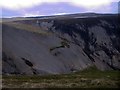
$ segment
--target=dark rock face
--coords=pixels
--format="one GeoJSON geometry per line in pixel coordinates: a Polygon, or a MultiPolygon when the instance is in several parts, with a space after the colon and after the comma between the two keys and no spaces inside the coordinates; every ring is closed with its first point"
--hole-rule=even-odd
{"type": "Polygon", "coordinates": [[[9,21],[6,25],[6,23],[3,23],[3,74],[8,74],[6,73],[13,74],[46,74],[53,74],[68,73],[76,71],[82,70],[90,66],[94,66],[95,65],[98,69],[103,70],[120,70],[120,24],[118,21],[118,16],[116,15],[103,15],[91,17],[81,17],[78,15],[80,17],[58,18],[54,18],[41,19],[37,18],[30,20],[13,21],[18,26],[12,25],[14,24],[11,25],[9,21]],[[39,28],[36,32],[28,31],[25,29],[29,26],[28,25],[39,28]],[[23,28],[17,27],[22,24],[27,25],[23,28]],[[43,31],[44,33],[41,32],[43,31]]]}

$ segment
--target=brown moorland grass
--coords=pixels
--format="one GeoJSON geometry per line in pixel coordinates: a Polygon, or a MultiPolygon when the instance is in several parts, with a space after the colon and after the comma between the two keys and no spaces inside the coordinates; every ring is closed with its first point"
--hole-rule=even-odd
{"type": "Polygon", "coordinates": [[[112,71],[114,70],[108,71],[104,71],[96,70],[98,69],[92,67],[92,68],[77,72],[68,74],[54,75],[47,75],[43,76],[39,75],[9,75],[7,76],[3,75],[3,88],[119,88],[120,83],[120,79],[119,77],[120,71],[112,71]]]}

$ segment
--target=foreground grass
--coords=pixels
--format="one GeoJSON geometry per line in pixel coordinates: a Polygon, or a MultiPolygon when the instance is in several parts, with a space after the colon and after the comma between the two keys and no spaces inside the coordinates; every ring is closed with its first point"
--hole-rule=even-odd
{"type": "Polygon", "coordinates": [[[86,69],[86,70],[75,73],[70,74],[54,75],[38,76],[39,75],[25,76],[19,76],[15,75],[9,76],[3,76],[3,88],[119,88],[120,84],[120,80],[119,75],[120,71],[100,71],[95,68],[89,68],[91,69],[86,69]]]}

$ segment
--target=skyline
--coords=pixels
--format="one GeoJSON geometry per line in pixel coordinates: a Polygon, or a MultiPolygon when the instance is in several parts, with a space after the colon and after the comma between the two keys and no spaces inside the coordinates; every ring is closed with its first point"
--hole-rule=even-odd
{"type": "Polygon", "coordinates": [[[2,1],[4,0],[0,1],[0,8],[2,8],[2,17],[21,17],[38,16],[42,16],[59,15],[65,14],[82,13],[90,13],[88,12],[97,13],[118,13],[118,1],[120,0],[99,0],[101,1],[95,0],[70,0],[72,1],[65,0],[67,1],[61,0],[62,1],[56,0],[43,0],[45,1],[41,0],[21,0],[19,1],[15,0],[11,0],[11,2],[10,2],[6,0],[2,1]]]}

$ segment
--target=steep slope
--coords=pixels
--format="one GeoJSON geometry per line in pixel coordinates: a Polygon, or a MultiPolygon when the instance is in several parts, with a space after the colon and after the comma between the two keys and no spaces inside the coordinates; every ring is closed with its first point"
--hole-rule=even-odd
{"type": "Polygon", "coordinates": [[[117,20],[118,20],[118,16],[116,15],[96,15],[90,16],[85,15],[85,17],[79,15],[71,16],[68,15],[69,18],[64,18],[58,16],[54,18],[33,18],[29,20],[25,20],[5,22],[2,23],[3,27],[2,36],[3,34],[3,60],[3,74],[8,74],[6,73],[13,74],[53,74],[68,73],[85,69],[86,68],[95,65],[98,69],[103,70],[120,70],[120,25],[117,20]]]}

